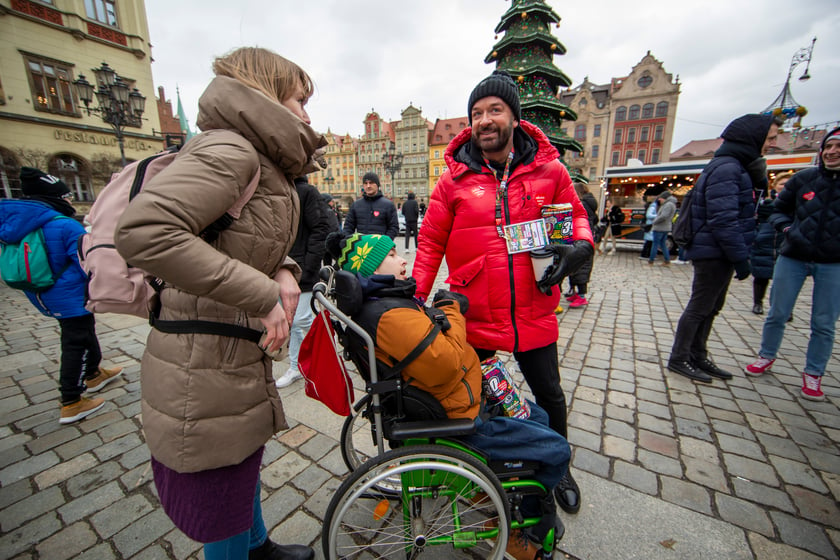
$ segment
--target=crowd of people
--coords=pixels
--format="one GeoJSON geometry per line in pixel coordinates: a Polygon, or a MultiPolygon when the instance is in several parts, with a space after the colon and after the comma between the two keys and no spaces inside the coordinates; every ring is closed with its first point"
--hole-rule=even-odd
{"type": "MultiPolygon", "coordinates": [[[[417,253],[410,278],[393,242],[399,231],[397,206],[382,194],[379,177],[370,171],[363,176],[363,192],[343,218],[333,199],[307,183],[306,174],[322,168],[326,139],[312,128],[305,106],[315,87],[309,75],[297,65],[264,48],[240,48],[213,61],[214,77],[199,101],[198,124],[204,132],[188,142],[168,169],[149,182],[120,218],[115,244],[127,261],[162,280],[161,318],[178,321],[212,320],[264,330],[260,345],[213,334],[151,331],[141,365],[142,416],[157,491],[165,512],[188,537],[203,543],[205,559],[310,559],[315,552],[307,546],[275,543],[267,535],[260,504],[260,466],[266,440],[287,427],[278,390],[297,381],[300,345],[313,320],[310,299],[322,262],[359,274],[370,313],[359,318],[377,334],[377,351],[394,358],[404,354],[428,328],[425,302],[445,313],[449,329],[403,373],[440,400],[450,416],[475,419],[478,432],[465,440],[495,458],[531,458],[543,465],[538,475],[562,510],[574,514],[581,508],[582,495],[569,467],[567,401],[560,383],[557,311],[565,278],[569,277],[568,306],[585,307],[595,252],[614,254],[625,213],[608,199],[601,219],[596,199],[584,184],[574,184],[544,132],[522,118],[518,86],[506,72],[495,71],[475,87],[467,99],[469,126],[451,141],[445,152],[447,167],[425,208],[410,194],[399,210],[405,218],[405,253],[413,237],[417,253]],[[486,415],[473,395],[481,392],[481,362],[500,352],[511,352],[535,399],[529,421],[486,415]],[[570,204],[572,229],[568,243],[547,244],[550,263],[541,274],[511,233],[517,226],[542,221],[543,205],[570,204]],[[211,243],[199,234],[236,201],[258,169],[259,185],[239,217],[211,243]],[[289,344],[289,370],[274,380],[269,354],[289,344]],[[448,265],[448,290],[431,294],[442,261],[448,265]],[[451,369],[440,368],[442,355],[451,356],[451,369]]],[[[769,191],[763,155],[774,143],[780,123],[769,115],[744,115],[723,130],[724,141],[694,187],[691,242],[681,250],[694,267],[691,295],[677,326],[667,369],[699,382],[734,376],[716,365],[707,345],[714,320],[723,307],[730,281],[754,275],[754,314],[763,315],[765,294],[772,278],[769,307],[756,360],[745,367],[748,376],[766,375],[778,355],[787,321],[807,275],[813,277],[811,324],[801,395],[808,400],[824,400],[820,384],[832,351],[840,299],[840,128],[825,135],[818,166],[793,175],[780,174],[769,191]]],[[[74,423],[101,409],[105,401],[87,395],[120,378],[120,368],[102,368],[94,318],[84,307],[86,278],[75,250],[83,227],[75,219],[65,183],[36,169],[21,169],[22,200],[0,200],[0,241],[12,244],[41,228],[53,271],[60,271],[51,289],[26,295],[41,312],[58,319],[61,333],[60,423],[74,423]]],[[[652,266],[661,250],[666,267],[672,261],[667,241],[677,210],[673,193],[659,192],[645,211],[643,256],[652,266]]],[[[534,558],[541,535],[518,530],[507,551],[516,558],[534,558]]]]}

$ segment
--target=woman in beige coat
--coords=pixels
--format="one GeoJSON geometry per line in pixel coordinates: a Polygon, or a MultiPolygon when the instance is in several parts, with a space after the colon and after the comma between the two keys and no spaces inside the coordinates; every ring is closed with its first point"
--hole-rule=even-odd
{"type": "MultiPolygon", "coordinates": [[[[116,246],[127,261],[162,279],[161,320],[202,320],[266,330],[265,346],[274,351],[286,340],[299,295],[296,279],[299,269],[287,256],[297,230],[299,206],[292,179],[318,168],[314,160],[327,141],[312,129],[304,107],[313,90],[311,78],[295,64],[266,49],[240,48],[214,61],[215,77],[199,100],[198,126],[205,131],[184,146],[172,164],[148,183],[123,214],[118,226],[116,246]],[[231,208],[259,170],[259,185],[238,218],[210,244],[198,235],[231,208]]],[[[279,545],[269,540],[261,517],[259,471],[265,441],[287,426],[272,374],[271,363],[259,345],[244,339],[205,334],[172,334],[151,330],[141,368],[143,425],[151,453],[155,483],[165,512],[187,536],[204,544],[205,559],[309,559],[315,554],[308,546],[279,545]]]]}

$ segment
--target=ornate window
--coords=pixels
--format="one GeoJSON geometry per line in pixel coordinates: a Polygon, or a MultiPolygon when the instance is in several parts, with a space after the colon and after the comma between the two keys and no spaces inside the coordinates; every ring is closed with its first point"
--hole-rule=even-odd
{"type": "Polygon", "coordinates": [[[20,168],[14,155],[8,149],[0,148],[0,198],[20,198],[22,195],[19,177],[20,172],[20,168]]]}
{"type": "Polygon", "coordinates": [[[50,161],[48,166],[49,174],[60,178],[70,189],[76,201],[87,202],[91,202],[94,200],[91,177],[91,170],[89,165],[72,154],[59,154],[50,161]]]}
{"type": "Polygon", "coordinates": [[[646,103],[642,108],[642,118],[645,119],[653,118],[654,114],[654,105],[651,103],[646,103]]]}
{"type": "Polygon", "coordinates": [[[635,142],[636,131],[636,127],[633,127],[628,129],[627,136],[627,143],[631,143],[635,142]]]}
{"type": "Polygon", "coordinates": [[[627,150],[625,154],[625,166],[629,160],[633,158],[633,151],[631,150],[627,150]]]}
{"type": "Polygon", "coordinates": [[[623,106],[616,108],[616,121],[623,121],[627,119],[627,108],[623,106]]]}
{"type": "Polygon", "coordinates": [[[576,125],[574,135],[575,140],[585,140],[586,136],[586,125],[582,124],[578,124],[580,125],[576,125]]]}
{"type": "Polygon", "coordinates": [[[593,137],[600,137],[601,133],[601,126],[600,124],[596,124],[593,128],[593,137]]]}
{"type": "Polygon", "coordinates": [[[591,148],[591,157],[596,160],[599,156],[599,145],[593,145],[591,148]]]}
{"type": "Polygon", "coordinates": [[[668,113],[668,102],[663,101],[656,104],[656,117],[667,117],[668,113]]]}
{"type": "Polygon", "coordinates": [[[86,14],[88,18],[112,27],[118,27],[116,13],[115,0],[85,0],[85,4],[86,14]]]}
{"type": "Polygon", "coordinates": [[[643,74],[637,81],[637,85],[641,88],[645,88],[650,86],[653,82],[653,78],[648,74],[643,74]]]}
{"type": "Polygon", "coordinates": [[[652,152],[651,162],[652,164],[659,163],[660,151],[659,149],[653,149],[652,152]]]}
{"type": "Polygon", "coordinates": [[[622,141],[622,135],[623,129],[617,129],[615,130],[614,139],[614,144],[620,144],[622,141]]]}
{"type": "Polygon", "coordinates": [[[649,139],[649,127],[645,126],[641,128],[640,133],[640,137],[639,141],[642,142],[647,142],[649,139]]]}
{"type": "Polygon", "coordinates": [[[645,163],[646,151],[644,150],[639,150],[638,153],[638,159],[644,163],[645,163]]]}
{"type": "Polygon", "coordinates": [[[662,125],[656,125],[654,132],[654,141],[661,141],[663,140],[664,130],[664,126],[662,125]]]}
{"type": "Polygon", "coordinates": [[[619,162],[620,152],[615,150],[612,154],[612,158],[611,163],[612,166],[617,166],[619,162]]]}
{"type": "Polygon", "coordinates": [[[632,105],[629,110],[629,114],[628,119],[631,120],[635,120],[639,119],[640,113],[640,106],[638,105],[632,105]]]}
{"type": "Polygon", "coordinates": [[[27,67],[34,110],[69,115],[78,116],[71,84],[72,71],[70,65],[52,60],[25,54],[24,59],[27,67]]]}

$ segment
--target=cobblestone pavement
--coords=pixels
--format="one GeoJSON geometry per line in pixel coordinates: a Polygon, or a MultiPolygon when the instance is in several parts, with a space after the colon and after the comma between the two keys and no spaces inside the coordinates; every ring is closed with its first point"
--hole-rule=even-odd
{"type": "MultiPolygon", "coordinates": [[[[568,533],[558,547],[572,558],[840,558],[840,365],[835,351],[825,379],[826,403],[811,403],[798,396],[808,332],[811,282],[806,282],[773,372],[757,379],[744,376],[742,367],[752,359],[760,340],[762,318],[751,314],[751,282],[733,282],[725,309],[716,321],[710,340],[713,360],[736,375],[732,381],[698,385],[664,369],[676,324],[689,293],[692,266],[649,267],[630,249],[596,259],[589,306],[559,314],[562,384],[570,402],[569,420],[574,472],[582,487],[584,506],[577,516],[564,515],[568,533]]],[[[139,362],[148,328],[140,319],[111,315],[99,316],[97,326],[106,365],[125,366],[125,377],[102,391],[107,407],[79,423],[60,427],[57,384],[58,332],[56,321],[39,316],[20,293],[2,286],[0,296],[0,559],[202,559],[201,547],[179,533],[158,506],[140,420],[139,362]]],[[[272,537],[282,542],[313,543],[322,559],[319,539],[326,505],[346,473],[337,442],[343,420],[304,395],[301,381],[281,391],[291,429],[268,441],[262,474],[264,514],[272,537]]],[[[277,363],[275,376],[284,373],[286,364],[277,363]]]]}

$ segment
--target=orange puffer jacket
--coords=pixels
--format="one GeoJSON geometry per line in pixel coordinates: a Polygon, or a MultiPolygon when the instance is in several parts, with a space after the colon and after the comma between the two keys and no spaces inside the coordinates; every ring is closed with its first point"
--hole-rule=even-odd
{"type": "MultiPolygon", "coordinates": [[[[560,288],[553,288],[551,295],[544,295],[537,287],[529,252],[508,255],[505,241],[498,236],[495,224],[495,205],[499,181],[484,161],[475,159],[464,147],[470,142],[471,128],[466,128],[450,143],[444,155],[448,168],[435,187],[420,231],[418,252],[412,271],[418,285],[417,294],[424,299],[429,295],[442,259],[446,258],[449,274],[446,280],[452,291],[467,295],[470,303],[467,313],[467,338],[472,347],[505,351],[525,351],[546,346],[557,340],[558,326],[554,312],[560,297],[560,288]]],[[[593,242],[586,211],[575,192],[569,174],[558,158],[558,152],[538,128],[522,120],[514,141],[516,153],[525,160],[510,172],[506,199],[502,203],[502,220],[505,225],[541,219],[541,207],[546,204],[571,203],[573,207],[573,238],[593,242]]]]}

